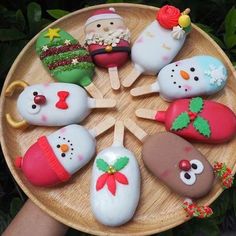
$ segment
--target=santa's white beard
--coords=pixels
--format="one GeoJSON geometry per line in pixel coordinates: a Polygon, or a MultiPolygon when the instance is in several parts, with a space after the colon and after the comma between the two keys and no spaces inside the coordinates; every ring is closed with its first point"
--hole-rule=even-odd
{"type": "Polygon", "coordinates": [[[130,33],[129,29],[124,30],[120,29],[116,30],[112,30],[107,32],[102,33],[91,33],[86,35],[86,37],[85,41],[87,45],[96,44],[103,45],[107,45],[116,46],[120,41],[122,39],[126,41],[130,42],[130,33]]]}

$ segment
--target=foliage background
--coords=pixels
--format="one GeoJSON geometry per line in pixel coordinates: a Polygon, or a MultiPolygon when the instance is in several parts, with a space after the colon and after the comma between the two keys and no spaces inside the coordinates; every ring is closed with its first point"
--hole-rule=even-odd
{"type": "MultiPolygon", "coordinates": [[[[8,71],[14,60],[21,50],[32,37],[49,23],[72,11],[89,6],[99,4],[106,3],[127,2],[151,5],[159,7],[165,4],[171,4],[183,9],[187,7],[191,7],[191,20],[204,30],[216,41],[229,57],[233,64],[236,65],[236,0],[171,0],[147,1],[143,0],[127,1],[114,0],[100,1],[95,1],[57,0],[49,1],[39,0],[34,2],[27,0],[0,0],[0,85],[2,86],[8,71]]],[[[180,236],[203,235],[212,236],[219,235],[234,231],[236,236],[236,186],[235,182],[233,188],[225,191],[221,195],[212,205],[214,212],[213,216],[208,219],[203,220],[193,219],[182,225],[157,235],[164,236],[180,236]]],[[[7,167],[2,152],[0,162],[0,234],[5,229],[11,220],[17,213],[27,198],[17,185],[11,175],[7,167]]],[[[67,234],[68,236],[79,235],[85,235],[87,234],[70,229],[67,234]]]]}

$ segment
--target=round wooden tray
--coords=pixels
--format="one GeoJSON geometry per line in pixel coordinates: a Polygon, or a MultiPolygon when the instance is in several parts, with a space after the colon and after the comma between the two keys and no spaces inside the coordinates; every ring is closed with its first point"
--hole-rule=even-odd
{"type": "MultiPolygon", "coordinates": [[[[183,199],[171,191],[154,177],[145,169],[140,155],[142,144],[127,131],[125,135],[125,146],[136,154],[140,166],[142,179],[141,196],[138,208],[133,219],[129,223],[117,228],[106,227],[97,222],[92,215],[89,200],[91,169],[93,160],[73,177],[67,184],[48,189],[35,187],[29,184],[21,173],[14,167],[13,162],[16,156],[23,155],[29,146],[34,143],[39,136],[50,133],[56,128],[31,127],[24,131],[16,130],[10,127],[6,122],[4,115],[7,111],[17,116],[16,105],[17,95],[6,99],[2,92],[1,101],[1,142],[6,161],[12,174],[20,186],[32,201],[50,215],[65,224],[84,232],[100,235],[147,235],[163,231],[178,225],[188,220],[182,206],[183,199]]],[[[159,97],[154,95],[143,98],[133,98],[129,93],[129,89],[122,88],[117,92],[111,91],[107,70],[97,69],[94,82],[101,90],[105,97],[117,99],[117,110],[95,110],[82,124],[90,128],[109,114],[121,120],[129,117],[135,121],[150,134],[164,130],[164,126],[148,120],[136,119],[134,112],[138,108],[164,109],[169,105],[159,97]]],[[[84,40],[83,25],[92,11],[100,8],[115,7],[117,12],[123,16],[132,34],[132,43],[146,26],[155,19],[157,8],[148,6],[131,4],[111,4],[92,7],[77,11],[53,23],[50,27],[60,27],[69,32],[82,43],[84,40]]],[[[197,27],[193,25],[193,29],[188,38],[185,45],[176,59],[180,59],[200,54],[207,54],[218,57],[227,66],[229,74],[229,80],[226,88],[211,98],[227,105],[236,112],[236,84],[234,68],[225,54],[210,37],[197,27]]],[[[11,69],[4,85],[3,92],[10,82],[21,79],[26,81],[30,84],[34,84],[53,80],[43,67],[34,49],[37,35],[27,45],[18,56],[11,69]]],[[[225,162],[235,173],[236,167],[236,157],[235,153],[236,139],[227,144],[219,145],[193,144],[212,162],[217,161],[225,162]]],[[[220,183],[217,181],[209,195],[199,201],[200,204],[211,204],[219,195],[222,191],[220,183]]],[[[98,138],[97,152],[111,145],[113,138],[113,129],[98,138]]],[[[142,76],[134,86],[151,83],[156,78],[153,76],[142,76]]],[[[121,79],[124,79],[131,69],[130,61],[119,71],[121,79]]]]}

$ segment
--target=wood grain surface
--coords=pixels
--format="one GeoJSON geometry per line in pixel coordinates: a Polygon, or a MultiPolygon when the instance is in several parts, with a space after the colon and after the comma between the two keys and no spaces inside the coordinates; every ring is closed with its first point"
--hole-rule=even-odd
{"type": "MultiPolygon", "coordinates": [[[[189,220],[181,206],[183,199],[174,193],[149,173],[144,167],[141,155],[142,143],[126,130],[125,135],[125,146],[134,152],[140,165],[142,181],[140,202],[133,220],[123,226],[115,228],[106,227],[98,223],[92,215],[89,200],[90,180],[93,160],[73,177],[67,184],[48,189],[35,187],[28,183],[20,171],[14,167],[13,162],[16,157],[24,154],[28,147],[36,141],[38,136],[50,134],[55,128],[31,127],[24,131],[13,129],[7,124],[4,115],[8,112],[19,118],[16,109],[17,94],[10,98],[5,98],[2,91],[1,102],[1,142],[6,161],[12,174],[22,189],[39,207],[58,220],[78,230],[98,235],[148,235],[166,230],[189,220]]],[[[164,130],[164,126],[153,121],[135,118],[135,110],[139,108],[164,109],[169,105],[156,95],[151,95],[144,98],[134,98],[130,95],[129,90],[122,87],[118,92],[111,89],[107,70],[97,68],[94,83],[103,93],[105,98],[113,98],[117,100],[117,109],[101,109],[94,110],[91,114],[82,124],[91,129],[109,114],[120,120],[130,118],[139,124],[147,133],[151,134],[164,130]]],[[[92,7],[77,11],[62,18],[50,25],[52,27],[60,27],[67,31],[82,43],[85,37],[83,29],[83,25],[93,10],[108,7],[115,7],[117,12],[123,16],[132,34],[132,43],[146,26],[155,19],[157,8],[148,6],[131,4],[110,4],[92,7]]],[[[181,59],[200,54],[209,54],[222,60],[228,68],[229,78],[227,86],[224,90],[210,98],[227,105],[236,112],[236,73],[228,58],[216,43],[200,29],[193,25],[193,29],[188,38],[185,45],[176,59],[181,59]]],[[[29,42],[16,59],[6,79],[3,90],[4,91],[9,83],[15,80],[24,80],[30,84],[42,83],[53,80],[43,66],[34,49],[37,36],[29,42]]],[[[194,144],[208,159],[212,163],[216,161],[225,162],[235,173],[236,153],[235,155],[236,139],[227,144],[218,145],[194,144]]],[[[112,144],[113,134],[113,128],[97,139],[97,152],[112,144]]],[[[216,181],[210,194],[197,203],[202,204],[211,204],[219,195],[222,191],[220,183],[216,181]]],[[[154,81],[155,76],[142,76],[134,86],[149,84],[154,81]]],[[[122,81],[129,72],[132,67],[130,61],[118,71],[122,81]]]]}

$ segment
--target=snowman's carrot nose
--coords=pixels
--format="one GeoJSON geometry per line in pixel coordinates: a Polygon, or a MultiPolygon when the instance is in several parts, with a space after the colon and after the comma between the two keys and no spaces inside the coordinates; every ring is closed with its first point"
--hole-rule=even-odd
{"type": "Polygon", "coordinates": [[[67,144],[62,144],[60,147],[60,148],[62,152],[66,152],[70,149],[69,148],[67,144]]]}
{"type": "Polygon", "coordinates": [[[180,70],[180,74],[183,79],[188,80],[190,78],[189,74],[185,71],[184,70],[180,70]]]}

